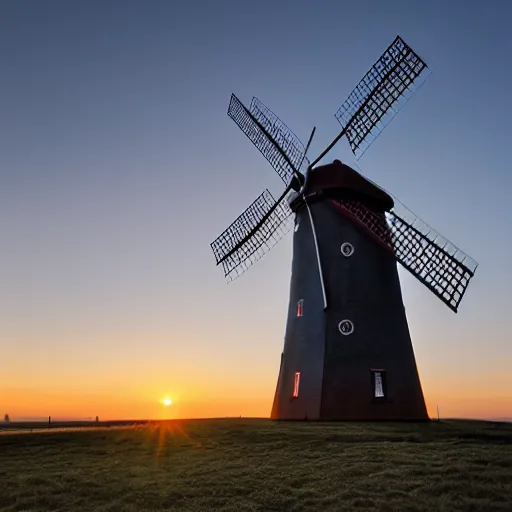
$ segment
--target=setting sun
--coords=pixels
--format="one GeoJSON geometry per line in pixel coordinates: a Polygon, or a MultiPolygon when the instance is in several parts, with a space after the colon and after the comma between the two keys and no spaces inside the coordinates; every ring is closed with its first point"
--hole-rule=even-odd
{"type": "Polygon", "coordinates": [[[167,397],[166,398],[162,400],[163,405],[167,407],[168,406],[172,405],[172,400],[167,397]]]}

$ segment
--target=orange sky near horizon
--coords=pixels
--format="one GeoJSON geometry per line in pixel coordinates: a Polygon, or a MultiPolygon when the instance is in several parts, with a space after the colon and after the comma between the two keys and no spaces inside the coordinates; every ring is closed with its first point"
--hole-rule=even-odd
{"type": "MultiPolygon", "coordinates": [[[[64,390],[41,388],[2,386],[0,392],[1,414],[8,413],[12,421],[22,418],[45,418],[50,415],[55,419],[62,418],[84,419],[93,418],[97,415],[103,420],[128,419],[163,419],[229,417],[237,416],[250,417],[269,417],[274,389],[274,382],[262,383],[252,389],[234,382],[225,386],[213,384],[207,388],[193,387],[182,389],[170,386],[166,388],[150,382],[136,386],[127,384],[126,389],[102,394],[101,390],[89,391],[77,388],[64,390]],[[161,402],[164,397],[170,397],[174,403],[166,408],[161,402]]],[[[475,418],[490,419],[507,418],[512,419],[512,395],[490,396],[483,390],[466,391],[454,389],[444,391],[431,382],[423,382],[428,411],[431,418],[436,418],[438,405],[441,417],[475,418]]]]}
{"type": "MultiPolygon", "coordinates": [[[[259,302],[257,298],[246,298],[247,308],[223,327],[224,338],[209,338],[208,329],[200,323],[191,322],[188,333],[180,329],[162,330],[118,328],[89,329],[85,327],[76,333],[72,326],[39,326],[44,332],[20,323],[13,329],[0,328],[1,335],[15,340],[16,351],[6,349],[4,356],[9,358],[9,367],[3,369],[0,385],[0,415],[8,413],[11,419],[33,417],[73,418],[128,419],[162,419],[239,416],[252,417],[269,417],[277,378],[282,341],[274,337],[282,329],[285,317],[282,313],[288,297],[282,293],[280,308],[259,302]],[[269,322],[252,322],[254,310],[269,322]],[[173,405],[165,408],[160,401],[167,396],[172,399],[173,405]],[[53,340],[61,340],[58,350],[47,350],[53,340]],[[102,351],[90,349],[92,343],[102,351]],[[241,343],[236,336],[243,336],[241,343]]],[[[466,340],[468,350],[461,355],[454,344],[446,343],[440,355],[432,343],[438,336],[431,321],[434,314],[412,309],[408,313],[415,354],[429,415],[436,418],[438,405],[441,417],[482,418],[511,418],[512,412],[512,379],[508,371],[508,357],[496,358],[491,351],[486,356],[470,348],[480,340],[466,340]]],[[[450,339],[465,319],[462,315],[454,315],[439,305],[440,312],[449,322],[445,336],[450,339]]],[[[414,303],[416,288],[408,286],[405,279],[405,301],[414,303]]],[[[236,291],[227,286],[226,293],[234,304],[239,301],[236,291]]]]}
{"type": "MultiPolygon", "coordinates": [[[[111,327],[100,329],[83,327],[78,333],[70,326],[65,328],[58,323],[52,326],[39,325],[40,330],[17,322],[17,328],[0,327],[1,338],[12,339],[17,350],[3,349],[4,360],[9,360],[9,366],[3,369],[0,385],[0,415],[8,413],[12,419],[30,417],[85,418],[98,416],[102,419],[158,419],[239,416],[269,417],[277,378],[282,341],[275,338],[275,333],[283,329],[284,317],[282,311],[286,305],[287,297],[284,292],[280,298],[281,306],[259,302],[257,297],[245,299],[247,308],[221,328],[225,337],[209,337],[208,327],[191,319],[188,332],[181,329],[135,329],[129,324],[123,329],[111,327]],[[167,396],[173,400],[173,406],[164,407],[160,401],[167,396]],[[253,310],[266,322],[253,323],[253,310]],[[54,340],[60,340],[58,350],[48,350],[54,340]],[[91,350],[92,343],[102,350],[91,350]]],[[[478,337],[466,340],[467,352],[460,353],[454,343],[437,342],[444,352],[440,354],[435,344],[443,330],[447,340],[453,339],[467,315],[455,315],[438,305],[439,313],[410,309],[408,314],[415,354],[429,415],[436,418],[438,405],[441,417],[498,418],[512,417],[512,377],[508,373],[508,357],[496,358],[493,352],[479,353],[471,348],[480,342],[478,337]],[[443,314],[449,324],[436,331],[430,319],[443,314]]],[[[404,278],[405,302],[415,303],[417,288],[409,286],[404,278]]],[[[239,302],[236,289],[227,286],[226,294],[233,303],[239,302]]],[[[209,323],[208,312],[204,312],[205,323],[209,323]]]]}

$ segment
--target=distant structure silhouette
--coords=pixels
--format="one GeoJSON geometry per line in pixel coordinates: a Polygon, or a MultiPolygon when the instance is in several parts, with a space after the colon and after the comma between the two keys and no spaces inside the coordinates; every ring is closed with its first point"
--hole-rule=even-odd
{"type": "Polygon", "coordinates": [[[4,421],[6,422],[10,422],[10,419],[9,414],[6,413],[4,417],[4,421]]]}
{"type": "Polygon", "coordinates": [[[397,267],[398,262],[455,312],[477,267],[476,263],[381,189],[350,167],[337,160],[325,165],[315,166],[344,135],[358,159],[428,75],[428,68],[424,61],[398,36],[362,79],[335,115],[342,128],[341,132],[310,165],[306,155],[316,129],[305,146],[272,111],[254,97],[248,109],[232,94],[228,114],[270,163],[285,184],[285,189],[277,200],[266,190],[211,244],[217,263],[222,263],[228,281],[238,277],[270,249],[294,226],[290,296],[284,346],[271,414],[272,419],[347,420],[427,420],[428,416],[416,364],[403,302],[397,267]]]}

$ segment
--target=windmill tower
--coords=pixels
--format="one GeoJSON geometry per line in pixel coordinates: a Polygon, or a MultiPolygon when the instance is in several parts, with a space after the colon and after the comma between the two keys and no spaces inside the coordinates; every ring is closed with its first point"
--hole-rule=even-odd
{"type": "Polygon", "coordinates": [[[335,115],[343,129],[330,145],[310,164],[306,156],[314,131],[305,147],[276,115],[254,97],[248,109],[232,94],[228,114],[271,164],[286,186],[277,201],[266,189],[211,245],[218,264],[222,263],[228,281],[238,277],[270,249],[294,226],[292,273],[285,339],[271,417],[275,419],[356,420],[428,420],[402,298],[397,266],[397,261],[455,312],[477,267],[474,261],[423,222],[379,187],[339,160],[326,165],[315,166],[344,135],[357,158],[361,155],[427,76],[428,69],[424,61],[398,36],[362,79],[335,115]]]}

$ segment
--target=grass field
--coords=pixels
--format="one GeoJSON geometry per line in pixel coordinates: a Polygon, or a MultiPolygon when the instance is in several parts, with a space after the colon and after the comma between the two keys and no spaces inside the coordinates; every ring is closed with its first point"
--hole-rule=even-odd
{"type": "Polygon", "coordinates": [[[512,510],[512,424],[449,421],[426,424],[343,424],[287,423],[242,419],[238,420],[195,420],[110,428],[0,435],[0,511],[51,511],[55,510],[120,511],[165,510],[188,511],[227,511],[378,510],[382,511],[423,510],[443,511],[470,510],[512,510]]]}

